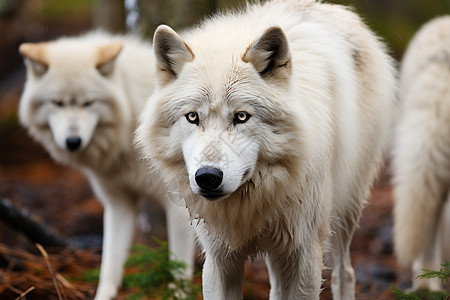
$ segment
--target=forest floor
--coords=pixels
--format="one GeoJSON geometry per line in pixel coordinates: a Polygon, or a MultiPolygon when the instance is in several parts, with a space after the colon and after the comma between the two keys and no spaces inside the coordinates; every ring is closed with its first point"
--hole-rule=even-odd
{"type": "MultiPolygon", "coordinates": [[[[86,283],[76,279],[85,271],[99,266],[100,260],[102,232],[102,206],[92,193],[86,178],[79,172],[57,164],[51,160],[42,147],[33,141],[17,123],[16,111],[23,83],[23,73],[0,84],[0,186],[0,198],[8,198],[15,206],[26,210],[35,219],[49,227],[53,232],[67,240],[72,246],[62,251],[55,252],[51,249],[46,249],[49,254],[49,261],[54,273],[51,277],[46,261],[41,252],[21,233],[13,230],[0,220],[0,299],[14,299],[33,286],[34,290],[28,292],[26,299],[58,299],[53,282],[55,278],[62,284],[66,299],[91,299],[95,291],[95,283],[86,283]]],[[[410,287],[410,274],[408,270],[398,266],[392,252],[392,197],[388,174],[384,170],[371,195],[350,249],[357,279],[356,298],[361,300],[370,299],[394,299],[391,290],[391,282],[402,288],[410,287]]],[[[269,282],[266,268],[261,258],[246,264],[245,299],[267,299],[269,292],[269,282]]],[[[151,237],[155,236],[162,240],[166,240],[164,213],[159,207],[147,213],[149,222],[146,231],[138,229],[136,242],[155,246],[151,237]]],[[[330,271],[324,271],[324,290],[320,299],[331,299],[329,284],[330,271]]],[[[122,289],[118,298],[123,300],[130,292],[122,289]]],[[[201,269],[202,259],[198,254],[197,266],[201,269]]]]}

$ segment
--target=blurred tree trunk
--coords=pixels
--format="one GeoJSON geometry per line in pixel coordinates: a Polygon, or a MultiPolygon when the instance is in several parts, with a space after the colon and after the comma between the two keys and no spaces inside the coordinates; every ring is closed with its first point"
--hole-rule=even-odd
{"type": "Polygon", "coordinates": [[[108,31],[114,33],[123,33],[125,30],[125,17],[124,0],[93,0],[93,22],[94,28],[100,28],[108,31]]]}

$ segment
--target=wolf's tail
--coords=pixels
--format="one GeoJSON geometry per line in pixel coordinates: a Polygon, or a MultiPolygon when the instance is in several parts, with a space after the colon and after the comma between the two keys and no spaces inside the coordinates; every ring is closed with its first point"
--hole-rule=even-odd
{"type": "Polygon", "coordinates": [[[449,174],[448,150],[441,141],[432,139],[440,138],[430,127],[412,131],[410,127],[399,133],[398,143],[394,150],[393,169],[394,201],[394,247],[399,263],[405,265],[410,265],[412,261],[429,248],[434,243],[437,227],[440,221],[441,211],[446,200],[448,192],[449,174]]]}

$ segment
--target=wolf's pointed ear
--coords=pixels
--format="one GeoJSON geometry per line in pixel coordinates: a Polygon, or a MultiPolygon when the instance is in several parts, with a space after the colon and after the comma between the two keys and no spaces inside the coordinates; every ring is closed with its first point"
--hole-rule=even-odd
{"type": "Polygon", "coordinates": [[[25,63],[28,69],[31,69],[33,74],[39,77],[43,75],[47,72],[48,68],[48,61],[45,54],[46,43],[22,43],[19,47],[19,52],[24,58],[25,63]]]}
{"type": "Polygon", "coordinates": [[[277,26],[274,26],[269,28],[256,40],[249,46],[242,58],[244,62],[250,62],[261,76],[261,77],[266,78],[274,75],[278,72],[284,70],[290,70],[290,66],[291,58],[289,50],[287,38],[281,28],[277,26]]]}
{"type": "Polygon", "coordinates": [[[153,44],[156,58],[157,76],[160,84],[166,83],[176,78],[181,70],[184,64],[194,59],[194,55],[192,51],[176,32],[168,26],[164,25],[160,25],[156,30],[154,35],[153,44]]]}
{"type": "Polygon", "coordinates": [[[115,61],[117,57],[121,51],[123,46],[123,41],[119,41],[109,44],[100,46],[97,51],[97,57],[96,68],[103,76],[107,76],[111,74],[114,68],[115,61]]]}

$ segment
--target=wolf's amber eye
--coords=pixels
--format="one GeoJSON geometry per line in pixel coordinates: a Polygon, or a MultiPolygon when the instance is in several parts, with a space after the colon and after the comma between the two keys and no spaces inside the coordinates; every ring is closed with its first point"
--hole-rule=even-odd
{"type": "Polygon", "coordinates": [[[188,122],[194,124],[199,125],[199,118],[197,113],[195,112],[190,112],[184,116],[186,117],[186,118],[188,122]]]}
{"type": "Polygon", "coordinates": [[[244,123],[248,121],[250,119],[251,115],[249,113],[242,111],[235,113],[233,121],[234,125],[244,123]]]}
{"type": "Polygon", "coordinates": [[[53,104],[58,107],[64,107],[64,102],[60,100],[52,100],[52,104],[53,104]]]}

